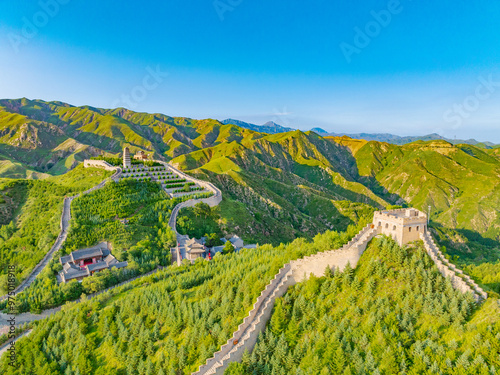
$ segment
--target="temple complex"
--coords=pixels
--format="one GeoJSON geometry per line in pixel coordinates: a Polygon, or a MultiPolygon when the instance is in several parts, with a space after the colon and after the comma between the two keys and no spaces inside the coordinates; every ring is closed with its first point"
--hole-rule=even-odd
{"type": "Polygon", "coordinates": [[[59,274],[60,281],[65,282],[75,279],[80,281],[84,278],[89,276],[104,269],[119,268],[127,267],[128,262],[120,262],[113,256],[108,248],[106,243],[102,243],[93,247],[75,251],[68,255],[60,258],[60,262],[63,266],[63,270],[59,274]]]}
{"type": "Polygon", "coordinates": [[[144,161],[145,160],[149,160],[149,157],[144,151],[140,150],[134,156],[134,160],[144,161]]]}

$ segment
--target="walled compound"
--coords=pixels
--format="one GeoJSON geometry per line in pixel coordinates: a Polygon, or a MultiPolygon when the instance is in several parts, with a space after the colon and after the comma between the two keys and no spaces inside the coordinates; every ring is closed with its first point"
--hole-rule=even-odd
{"type": "MultiPolygon", "coordinates": [[[[119,180],[121,172],[120,168],[113,167],[104,161],[105,164],[99,163],[95,164],[91,163],[84,166],[86,167],[97,167],[115,171],[115,172],[111,177],[107,178],[95,186],[85,191],[74,196],[64,198],[60,224],[60,232],[53,246],[40,262],[36,265],[26,279],[14,289],[14,293],[18,294],[27,288],[36,278],[49,263],[53,256],[62,246],[67,238],[71,216],[71,204],[74,199],[80,196],[102,188],[110,180],[117,182],[119,180]]],[[[7,299],[9,295],[0,296],[0,301],[7,299]]],[[[91,160],[91,162],[97,162],[97,160],[91,160]]]]}
{"type": "Polygon", "coordinates": [[[80,281],[84,278],[90,276],[96,272],[106,269],[117,268],[117,269],[127,267],[128,261],[120,262],[112,255],[107,242],[104,242],[89,248],[74,251],[68,255],[61,257],[59,260],[64,269],[58,274],[58,280],[64,282],[75,279],[80,281]]]}
{"type": "Polygon", "coordinates": [[[444,277],[450,277],[453,286],[464,293],[471,292],[478,302],[481,298],[487,298],[487,294],[480,288],[466,275],[448,262],[437,248],[427,229],[427,215],[415,209],[400,209],[398,210],[376,212],[372,223],[363,228],[351,241],[338,250],[332,250],[320,253],[287,263],[275,276],[257,299],[252,310],[225,345],[209,359],[193,375],[223,374],[231,362],[240,361],[245,350],[252,351],[257,341],[259,334],[264,331],[267,323],[271,316],[275,300],[285,294],[289,286],[308,279],[310,275],[323,276],[327,266],[333,269],[343,270],[348,263],[355,268],[369,242],[376,236],[384,234],[393,238],[401,246],[413,241],[422,240],[427,251],[444,277]]]}

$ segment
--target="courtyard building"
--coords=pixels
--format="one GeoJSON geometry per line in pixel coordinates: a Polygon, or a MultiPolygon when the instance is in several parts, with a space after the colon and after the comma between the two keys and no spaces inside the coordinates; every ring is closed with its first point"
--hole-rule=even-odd
{"type": "Polygon", "coordinates": [[[59,273],[59,277],[62,282],[67,282],[74,279],[80,281],[84,278],[90,276],[95,273],[105,269],[118,268],[123,268],[127,266],[129,262],[119,262],[111,253],[106,243],[102,243],[93,247],[79,250],[77,250],[66,256],[60,257],[60,262],[64,269],[59,273]]]}

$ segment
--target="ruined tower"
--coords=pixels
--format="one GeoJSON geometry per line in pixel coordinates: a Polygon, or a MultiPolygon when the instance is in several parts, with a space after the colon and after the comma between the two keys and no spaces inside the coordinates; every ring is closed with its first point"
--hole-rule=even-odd
{"type": "Polygon", "coordinates": [[[130,152],[128,147],[125,147],[123,151],[123,167],[126,168],[130,168],[131,166],[130,152]]]}

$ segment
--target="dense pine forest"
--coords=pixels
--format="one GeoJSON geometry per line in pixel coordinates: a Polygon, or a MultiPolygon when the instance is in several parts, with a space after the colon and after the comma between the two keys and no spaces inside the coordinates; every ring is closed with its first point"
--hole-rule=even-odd
{"type": "Polygon", "coordinates": [[[312,277],[307,281],[291,287],[285,296],[277,301],[268,326],[251,355],[246,353],[241,363],[232,363],[224,374],[322,374],[478,374],[491,375],[500,370],[500,305],[494,297],[477,307],[472,297],[453,289],[450,282],[443,278],[419,244],[401,248],[389,238],[375,239],[362,257],[356,269],[347,268],[341,273],[325,272],[325,277],[312,277]]]}
{"type": "MultiPolygon", "coordinates": [[[[191,195],[170,199],[158,183],[126,179],[116,183],[109,183],[104,188],[82,196],[73,201],[70,231],[62,251],[57,252],[42,274],[24,291],[17,296],[17,307],[19,312],[31,311],[36,312],[60,305],[66,301],[77,299],[83,293],[88,294],[97,292],[137,275],[149,272],[157,267],[170,265],[171,259],[170,248],[175,245],[175,235],[167,225],[172,208],[181,201],[189,199],[191,195]],[[55,276],[63,269],[58,258],[77,249],[93,246],[102,241],[109,241],[114,256],[121,261],[128,261],[129,265],[122,269],[105,270],[85,279],[81,282],[74,280],[67,283],[59,284],[55,276]]],[[[0,303],[0,308],[4,307],[5,303],[0,303]]]]}
{"type": "Polygon", "coordinates": [[[6,274],[8,265],[15,265],[16,283],[20,283],[51,248],[60,231],[60,222],[64,197],[74,195],[92,187],[111,175],[111,172],[93,168],[85,169],[82,165],[64,175],[41,180],[0,179],[0,296],[5,293],[7,286],[6,274]]]}
{"type": "Polygon", "coordinates": [[[0,366],[4,374],[24,374],[34,369],[40,374],[191,374],[226,341],[248,313],[257,297],[277,271],[288,261],[328,249],[340,247],[358,232],[359,228],[352,226],[344,233],[328,232],[316,236],[312,243],[300,238],[291,244],[275,247],[265,245],[255,249],[247,249],[228,255],[217,255],[211,262],[201,259],[191,266],[173,267],[105,293],[89,301],[68,308],[45,320],[35,323],[36,327],[28,340],[18,341],[17,348],[19,368],[15,369],[7,365],[7,358],[3,357],[0,366]]]}
{"type": "Polygon", "coordinates": [[[453,144],[443,140],[419,141],[404,145],[320,135],[314,132],[291,131],[278,134],[266,134],[209,119],[202,120],[134,112],[129,110],[76,107],[64,103],[22,99],[0,101],[0,177],[25,176],[42,180],[1,178],[0,185],[0,292],[7,290],[6,265],[16,264],[16,284],[23,280],[51,247],[58,234],[63,199],[94,186],[113,173],[78,165],[82,160],[93,157],[119,165],[122,147],[146,152],[220,188],[224,200],[215,208],[202,205],[181,210],[177,224],[178,232],[198,238],[207,235],[209,243],[219,245],[221,236],[237,234],[247,242],[263,244],[258,249],[216,256],[213,261],[198,260],[193,264],[166,268],[88,300],[85,296],[170,263],[170,250],[176,239],[167,224],[172,208],[182,200],[169,198],[159,185],[145,181],[124,180],[73,200],[71,228],[65,245],[33,284],[17,296],[19,311],[35,312],[81,298],[83,303],[68,303],[60,313],[33,324],[31,336],[17,343],[19,369],[8,367],[6,357],[0,359],[0,374],[169,374],[190,374],[227,341],[273,275],[287,261],[341,246],[372,218],[374,210],[411,206],[430,213],[430,231],[446,257],[465,271],[489,293],[488,301],[478,305],[468,296],[457,293],[439,273],[418,242],[402,248],[386,238],[373,241],[355,270],[349,268],[295,285],[276,304],[273,314],[253,353],[245,355],[242,363],[231,365],[226,374],[497,374],[500,369],[500,306],[500,231],[499,202],[500,149],[484,145],[453,144]],[[58,285],[59,256],[103,241],[109,241],[114,256],[130,263],[126,269],[103,271],[82,281],[58,285]]]}

